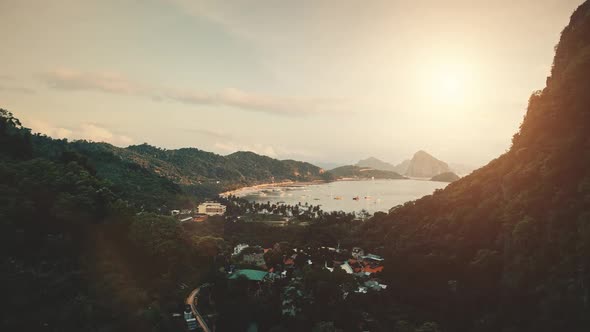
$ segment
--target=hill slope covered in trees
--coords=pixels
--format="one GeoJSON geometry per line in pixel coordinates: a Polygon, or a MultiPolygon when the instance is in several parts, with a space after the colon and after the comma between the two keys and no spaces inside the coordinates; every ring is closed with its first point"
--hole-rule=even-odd
{"type": "Polygon", "coordinates": [[[331,180],[331,175],[320,168],[309,163],[290,160],[279,160],[249,152],[237,152],[227,156],[223,156],[194,148],[185,148],[173,150],[162,149],[146,144],[136,145],[122,148],[106,143],[90,142],[82,140],[70,142],[36,134],[29,136],[29,155],[54,161],[77,161],[84,165],[96,176],[108,182],[118,195],[136,207],[152,210],[156,208],[167,209],[191,205],[193,199],[211,198],[223,191],[245,186],[269,182],[331,180]]]}
{"type": "Polygon", "coordinates": [[[446,331],[590,331],[590,170],[590,33],[590,2],[586,1],[573,14],[569,25],[564,29],[556,51],[553,67],[545,88],[532,94],[526,115],[509,151],[475,172],[424,198],[393,208],[388,215],[378,216],[365,225],[364,238],[371,239],[367,246],[385,245],[387,268],[392,303],[401,301],[413,307],[420,316],[439,321],[446,331]]]}

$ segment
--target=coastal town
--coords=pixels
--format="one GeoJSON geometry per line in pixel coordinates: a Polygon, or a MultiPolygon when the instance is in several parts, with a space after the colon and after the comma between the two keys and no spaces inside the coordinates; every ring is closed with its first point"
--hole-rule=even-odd
{"type": "MultiPolygon", "coordinates": [[[[385,260],[381,255],[366,251],[360,247],[343,247],[338,241],[332,246],[299,246],[277,239],[271,246],[253,241],[236,243],[216,257],[216,280],[212,283],[198,285],[183,300],[186,306],[182,315],[186,330],[215,331],[218,315],[214,303],[221,301],[216,298],[215,284],[219,283],[252,299],[275,298],[280,307],[280,313],[283,318],[297,319],[306,303],[315,301],[314,292],[303,286],[325,280],[329,283],[323,286],[330,289],[330,295],[337,301],[344,300],[352,296],[362,296],[371,297],[389,287],[379,278],[384,269],[385,260]]],[[[304,226],[321,218],[324,214],[318,206],[298,205],[294,207],[290,206],[255,204],[236,198],[203,202],[193,210],[181,209],[172,210],[170,214],[183,224],[198,224],[213,220],[226,224],[240,223],[279,227],[290,225],[304,226]]],[[[253,320],[248,331],[257,331],[257,323],[253,320]]]]}

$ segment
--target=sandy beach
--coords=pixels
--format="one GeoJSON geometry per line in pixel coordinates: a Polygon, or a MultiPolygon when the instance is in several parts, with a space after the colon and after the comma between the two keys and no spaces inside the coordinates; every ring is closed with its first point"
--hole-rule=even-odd
{"type": "Polygon", "coordinates": [[[224,192],[218,195],[224,197],[231,195],[236,195],[239,193],[246,191],[256,191],[267,188],[279,187],[294,186],[304,186],[308,185],[326,183],[326,181],[320,180],[314,181],[299,182],[295,181],[288,181],[269,183],[265,183],[252,186],[248,186],[224,192]]]}

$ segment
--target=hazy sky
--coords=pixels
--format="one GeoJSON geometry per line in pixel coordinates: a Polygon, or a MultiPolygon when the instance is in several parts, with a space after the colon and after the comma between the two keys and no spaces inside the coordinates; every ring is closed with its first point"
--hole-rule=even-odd
{"type": "Polygon", "coordinates": [[[84,1],[80,0],[0,0],[0,106],[14,113],[27,126],[54,137],[81,138],[105,141],[121,146],[146,142],[165,148],[194,147],[223,154],[245,149],[283,159],[347,163],[370,156],[397,163],[422,148],[445,161],[480,165],[506,151],[522,119],[530,92],[542,88],[551,66],[554,47],[570,15],[583,0],[360,1],[346,0],[277,1],[121,0],[84,1]]]}

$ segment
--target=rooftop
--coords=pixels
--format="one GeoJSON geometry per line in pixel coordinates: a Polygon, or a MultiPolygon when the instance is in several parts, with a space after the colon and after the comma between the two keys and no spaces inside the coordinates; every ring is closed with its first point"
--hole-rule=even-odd
{"type": "Polygon", "coordinates": [[[247,269],[243,269],[241,270],[237,270],[232,273],[228,278],[234,280],[239,278],[243,276],[249,280],[254,281],[261,281],[265,278],[268,273],[268,272],[256,270],[247,269]]]}

